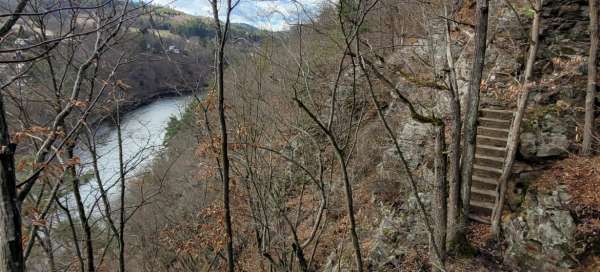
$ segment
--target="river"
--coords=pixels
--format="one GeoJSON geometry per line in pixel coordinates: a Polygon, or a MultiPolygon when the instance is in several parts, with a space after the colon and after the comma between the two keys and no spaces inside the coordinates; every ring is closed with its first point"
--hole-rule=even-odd
{"type": "MultiPolygon", "coordinates": [[[[180,118],[188,103],[192,100],[192,96],[179,96],[162,98],[122,115],[123,156],[127,173],[126,180],[143,173],[147,166],[162,150],[168,123],[172,116],[180,118]]],[[[119,169],[118,135],[116,126],[107,123],[102,125],[98,128],[97,141],[98,165],[99,173],[110,200],[113,201],[118,199],[119,169]]],[[[82,185],[80,189],[87,210],[95,209],[93,213],[98,213],[100,192],[96,180],[92,178],[90,181],[82,185]]],[[[91,158],[90,152],[82,148],[77,151],[82,163],[80,171],[87,174],[92,173],[91,158]]],[[[68,194],[70,207],[75,207],[72,194],[68,194]]]]}

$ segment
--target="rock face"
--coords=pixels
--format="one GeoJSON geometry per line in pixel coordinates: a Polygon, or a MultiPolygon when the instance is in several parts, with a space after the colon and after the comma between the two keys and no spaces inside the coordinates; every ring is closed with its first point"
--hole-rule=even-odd
{"type": "Polygon", "coordinates": [[[576,265],[574,258],[577,254],[576,240],[575,236],[576,226],[573,218],[565,206],[569,202],[571,197],[560,188],[552,193],[538,193],[534,191],[528,192],[521,212],[504,219],[503,224],[503,229],[507,246],[505,253],[505,264],[526,271],[568,271],[576,265]]]}
{"type": "Polygon", "coordinates": [[[565,116],[561,116],[559,112],[553,111],[543,112],[538,117],[534,116],[528,118],[524,124],[520,138],[520,142],[519,153],[526,159],[539,159],[555,157],[563,157],[567,155],[569,150],[575,129],[575,124],[565,116]]]}
{"type": "MultiPolygon", "coordinates": [[[[421,221],[421,217],[418,208],[416,198],[410,196],[407,201],[402,205],[399,210],[395,210],[384,207],[380,209],[382,214],[380,223],[373,237],[373,246],[369,253],[369,260],[373,271],[380,271],[385,268],[392,269],[401,267],[402,262],[407,255],[415,252],[418,248],[425,249],[428,245],[428,235],[424,225],[421,221]]],[[[430,195],[426,194],[420,194],[420,197],[426,207],[430,207],[431,201],[430,195]]]]}
{"type": "Polygon", "coordinates": [[[552,49],[564,54],[584,53],[585,49],[578,46],[569,45],[564,41],[589,42],[588,28],[589,24],[589,16],[588,1],[584,0],[545,0],[542,13],[543,22],[541,32],[544,42],[548,45],[552,44],[552,49]]]}

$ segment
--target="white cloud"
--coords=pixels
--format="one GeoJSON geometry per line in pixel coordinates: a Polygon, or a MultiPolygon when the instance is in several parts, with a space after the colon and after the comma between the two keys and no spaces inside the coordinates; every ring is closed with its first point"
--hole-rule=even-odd
{"type": "MultiPolygon", "coordinates": [[[[262,29],[275,30],[284,30],[289,28],[289,24],[297,23],[298,19],[299,21],[315,14],[326,0],[239,0],[241,1],[232,14],[231,21],[237,23],[245,23],[262,29]]],[[[176,9],[189,14],[203,16],[211,16],[211,9],[208,0],[155,0],[154,3],[176,9]]]]}

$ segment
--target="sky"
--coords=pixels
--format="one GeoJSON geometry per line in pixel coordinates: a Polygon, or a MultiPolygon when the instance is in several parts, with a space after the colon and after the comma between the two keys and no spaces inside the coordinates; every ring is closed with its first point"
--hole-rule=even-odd
{"type": "MultiPolygon", "coordinates": [[[[249,24],[262,29],[277,31],[289,29],[290,24],[297,23],[298,18],[305,19],[309,16],[314,16],[322,5],[326,4],[328,0],[240,0],[239,4],[234,10],[231,18],[232,22],[249,24]]],[[[211,16],[211,9],[208,0],[154,0],[153,3],[170,7],[189,14],[203,16],[211,16]]]]}

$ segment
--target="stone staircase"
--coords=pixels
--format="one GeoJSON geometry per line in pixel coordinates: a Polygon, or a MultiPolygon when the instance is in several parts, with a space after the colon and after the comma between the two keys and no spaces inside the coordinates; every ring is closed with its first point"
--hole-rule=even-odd
{"type": "Polygon", "coordinates": [[[498,179],[500,178],[506,154],[509,131],[514,114],[513,111],[502,109],[480,108],[478,120],[475,161],[474,162],[473,169],[469,218],[472,220],[489,224],[496,199],[499,183],[498,179]]]}

